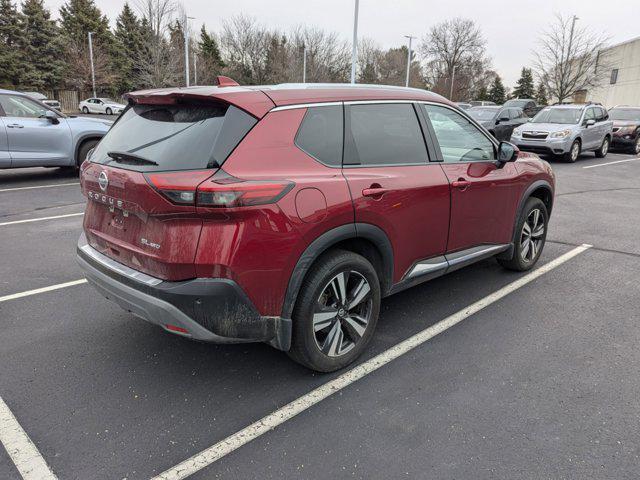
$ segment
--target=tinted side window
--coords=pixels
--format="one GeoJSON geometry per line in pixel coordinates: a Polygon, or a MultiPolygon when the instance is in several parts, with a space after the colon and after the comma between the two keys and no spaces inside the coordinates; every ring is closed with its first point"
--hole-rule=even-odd
{"type": "Polygon", "coordinates": [[[348,131],[345,153],[345,165],[388,165],[427,164],[428,157],[423,135],[413,104],[371,104],[369,105],[353,105],[348,108],[350,131],[348,131]]]}
{"type": "Polygon", "coordinates": [[[296,136],[295,143],[298,147],[308,154],[324,164],[332,166],[341,166],[342,162],[343,140],[343,106],[321,106],[308,108],[304,118],[296,136]]]}
{"type": "Polygon", "coordinates": [[[490,161],[495,159],[494,145],[485,135],[468,120],[461,115],[448,108],[432,105],[424,105],[425,109],[437,138],[444,161],[449,162],[490,161]]]}

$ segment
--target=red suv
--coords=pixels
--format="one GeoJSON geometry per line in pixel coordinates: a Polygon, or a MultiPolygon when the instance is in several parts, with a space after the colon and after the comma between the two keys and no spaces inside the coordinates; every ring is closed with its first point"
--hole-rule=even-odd
{"type": "Polygon", "coordinates": [[[391,87],[304,84],[260,87],[220,86],[142,91],[128,94],[129,105],[81,167],[82,192],[88,197],[83,234],[78,246],[78,260],[91,284],[126,310],[175,334],[208,342],[266,342],[286,352],[297,361],[317,371],[333,371],[348,364],[361,354],[373,336],[383,297],[494,255],[508,269],[524,271],[536,264],[544,245],[554,192],[554,176],[549,165],[532,154],[520,153],[514,145],[497,141],[464,112],[440,96],[422,90],[391,87]]]}

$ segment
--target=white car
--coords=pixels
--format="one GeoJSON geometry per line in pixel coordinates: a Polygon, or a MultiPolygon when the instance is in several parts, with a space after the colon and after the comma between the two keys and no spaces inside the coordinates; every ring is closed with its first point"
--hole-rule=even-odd
{"type": "Polygon", "coordinates": [[[118,103],[111,99],[107,98],[89,98],[79,103],[79,110],[86,114],[91,113],[97,113],[110,115],[119,114],[127,107],[123,104],[118,103]]]}

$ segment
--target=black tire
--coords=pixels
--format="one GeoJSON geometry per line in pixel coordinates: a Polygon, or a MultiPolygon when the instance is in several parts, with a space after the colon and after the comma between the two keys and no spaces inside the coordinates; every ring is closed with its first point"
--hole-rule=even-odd
{"type": "Polygon", "coordinates": [[[580,155],[581,147],[581,142],[576,139],[572,144],[570,150],[562,155],[563,161],[569,163],[575,163],[580,155]],[[577,155],[576,152],[576,144],[577,146],[577,155]]]}
{"type": "Polygon", "coordinates": [[[632,154],[636,155],[640,155],[640,131],[638,131],[636,136],[635,141],[633,146],[629,148],[629,152],[632,154]]]}
{"type": "MultiPolygon", "coordinates": [[[[510,270],[519,271],[526,271],[532,268],[536,264],[545,245],[549,219],[547,209],[544,203],[539,198],[531,197],[526,202],[523,210],[517,221],[513,257],[507,260],[498,258],[498,262],[504,267],[510,270]],[[531,230],[531,220],[535,210],[538,210],[543,222],[543,230],[541,235],[534,238],[524,230],[526,220],[531,230]],[[527,239],[529,240],[529,248],[526,247],[527,239]],[[531,249],[535,247],[535,251],[531,249]]],[[[534,234],[535,230],[530,232],[534,234]]],[[[537,222],[539,226],[539,219],[537,222]]]]}
{"type": "Polygon", "coordinates": [[[333,250],[321,256],[309,271],[301,287],[292,316],[293,325],[292,340],[289,356],[297,362],[311,369],[321,372],[331,372],[347,366],[359,357],[366,348],[373,335],[379,315],[381,296],[379,279],[374,268],[367,259],[353,252],[341,250],[333,250]],[[369,289],[364,298],[352,307],[347,305],[360,296],[356,293],[363,291],[368,285],[369,289]],[[315,318],[316,326],[327,325],[322,328],[314,329],[314,316],[325,312],[325,317],[315,318]],[[345,293],[346,300],[341,303],[338,289],[345,293]],[[344,282],[344,288],[340,289],[339,275],[344,282]],[[358,330],[351,327],[356,322],[358,330]],[[366,285],[358,290],[358,286],[366,285]]]}
{"type": "Polygon", "coordinates": [[[76,162],[76,167],[79,168],[85,160],[89,151],[95,147],[99,140],[85,140],[81,145],[78,151],[76,162]]]}
{"type": "Polygon", "coordinates": [[[606,136],[603,140],[602,144],[601,144],[600,148],[595,151],[595,157],[600,158],[604,158],[607,154],[609,150],[610,144],[610,140],[608,136],[606,136]]]}
{"type": "Polygon", "coordinates": [[[88,114],[89,112],[88,108],[85,105],[82,109],[82,111],[84,114],[88,114]]]}
{"type": "Polygon", "coordinates": [[[113,113],[113,112],[111,108],[107,108],[105,111],[105,114],[108,115],[112,115],[113,113]]]}

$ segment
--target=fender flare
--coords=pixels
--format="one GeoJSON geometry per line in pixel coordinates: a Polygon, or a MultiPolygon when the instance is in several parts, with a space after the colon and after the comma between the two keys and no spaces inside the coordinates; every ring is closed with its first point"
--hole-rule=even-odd
{"type": "Polygon", "coordinates": [[[517,221],[522,213],[527,199],[531,196],[534,191],[543,188],[547,190],[550,196],[550,205],[548,209],[549,218],[553,207],[554,195],[554,189],[548,181],[540,179],[531,183],[524,191],[519,201],[514,222],[512,239],[514,243],[516,239],[516,233],[517,221]]]}
{"type": "MultiPolygon", "coordinates": [[[[283,304],[281,318],[290,319],[304,278],[312,265],[319,256],[334,245],[345,240],[363,238],[372,242],[380,250],[383,267],[384,283],[389,290],[393,281],[393,250],[391,242],[385,232],[375,225],[363,223],[351,223],[334,228],[324,233],[314,240],[304,251],[298,260],[290,276],[283,304]]],[[[387,293],[383,291],[383,296],[387,293]]]]}

